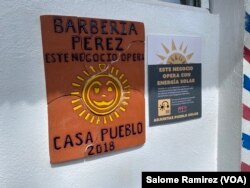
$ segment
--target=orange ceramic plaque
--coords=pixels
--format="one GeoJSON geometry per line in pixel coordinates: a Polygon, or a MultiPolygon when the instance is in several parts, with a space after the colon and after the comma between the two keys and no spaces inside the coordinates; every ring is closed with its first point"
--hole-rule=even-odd
{"type": "Polygon", "coordinates": [[[50,159],[52,164],[61,162],[109,152],[141,145],[145,142],[145,115],[144,92],[144,25],[140,22],[75,17],[46,15],[41,17],[41,24],[45,72],[48,110],[49,136],[50,159]]]}

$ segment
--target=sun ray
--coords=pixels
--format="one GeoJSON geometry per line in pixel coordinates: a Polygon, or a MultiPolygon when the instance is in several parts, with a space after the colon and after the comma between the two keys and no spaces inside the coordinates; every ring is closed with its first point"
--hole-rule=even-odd
{"type": "Polygon", "coordinates": [[[92,72],[96,73],[96,71],[93,66],[90,66],[90,68],[92,71],[92,72]]]}
{"type": "Polygon", "coordinates": [[[85,120],[89,120],[88,119],[90,115],[89,113],[85,116],[85,120]]]}
{"type": "Polygon", "coordinates": [[[124,76],[124,74],[121,74],[119,78],[121,80],[124,76]]]}
{"type": "Polygon", "coordinates": [[[87,76],[89,76],[89,73],[85,71],[82,72],[87,76]]]}
{"type": "Polygon", "coordinates": [[[122,107],[120,107],[120,110],[124,112],[126,111],[126,109],[122,107]]]}
{"type": "Polygon", "coordinates": [[[117,118],[121,117],[120,116],[118,112],[114,112],[114,113],[116,117],[117,118]]]}
{"type": "Polygon", "coordinates": [[[71,95],[77,95],[77,96],[81,93],[79,92],[71,92],[71,95]]]}
{"type": "Polygon", "coordinates": [[[115,75],[117,76],[119,74],[119,70],[117,68],[116,71],[115,75]]]}
{"type": "Polygon", "coordinates": [[[191,53],[186,56],[187,61],[189,61],[192,57],[194,53],[191,53]]]}
{"type": "Polygon", "coordinates": [[[83,82],[84,82],[84,80],[81,76],[77,76],[77,79],[83,82]]]}
{"type": "Polygon", "coordinates": [[[186,46],[183,52],[185,54],[187,50],[187,46],[186,46]]]}
{"type": "Polygon", "coordinates": [[[124,86],[125,82],[126,84],[128,80],[127,79],[123,81],[122,83],[124,86]]]}
{"type": "Polygon", "coordinates": [[[130,94],[130,91],[125,91],[124,94],[130,94]]]}
{"type": "Polygon", "coordinates": [[[107,124],[107,121],[105,116],[104,115],[103,120],[104,124],[107,124]]]}
{"type": "Polygon", "coordinates": [[[113,119],[111,115],[110,113],[109,118],[112,123],[113,119]]]}
{"type": "Polygon", "coordinates": [[[81,85],[77,83],[72,83],[72,86],[76,87],[80,87],[81,85]]]}
{"type": "Polygon", "coordinates": [[[96,124],[99,124],[100,122],[100,118],[98,117],[97,116],[96,124]]]}
{"type": "Polygon", "coordinates": [[[163,55],[156,54],[160,59],[164,61],[166,58],[167,57],[161,56],[163,55]]]}
{"type": "Polygon", "coordinates": [[[125,101],[123,101],[122,103],[123,105],[127,105],[129,104],[125,101]]]}
{"type": "Polygon", "coordinates": [[[127,89],[131,87],[132,86],[128,85],[123,88],[126,89],[127,89]]]}
{"type": "Polygon", "coordinates": [[[162,43],[161,44],[163,48],[167,55],[169,53],[169,49],[162,43]]]}
{"type": "Polygon", "coordinates": [[[130,97],[126,96],[124,96],[125,101],[126,100],[130,99],[130,97]]]}
{"type": "Polygon", "coordinates": [[[91,120],[90,121],[92,124],[94,122],[95,116],[92,116],[91,120]]]}
{"type": "Polygon", "coordinates": [[[72,100],[71,103],[74,104],[80,101],[80,99],[74,99],[76,100],[72,100]]]}
{"type": "Polygon", "coordinates": [[[183,46],[183,42],[182,42],[179,49],[181,51],[183,46]]]}
{"type": "Polygon", "coordinates": [[[176,46],[173,40],[172,41],[172,51],[175,51],[176,50],[176,46]]]}
{"type": "Polygon", "coordinates": [[[83,110],[79,115],[81,118],[82,116],[86,111],[87,110],[83,110]]]}
{"type": "Polygon", "coordinates": [[[113,74],[114,68],[113,66],[111,69],[111,74],[113,74]]]}
{"type": "Polygon", "coordinates": [[[74,112],[75,111],[83,107],[81,106],[83,105],[79,105],[73,108],[74,112]]]}

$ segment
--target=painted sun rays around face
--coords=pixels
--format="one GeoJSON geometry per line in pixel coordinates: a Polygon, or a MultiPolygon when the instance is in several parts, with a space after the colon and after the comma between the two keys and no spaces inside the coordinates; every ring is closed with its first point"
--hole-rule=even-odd
{"type": "Polygon", "coordinates": [[[180,44],[179,48],[177,48],[175,43],[172,39],[171,49],[167,48],[163,43],[161,44],[163,49],[166,54],[167,55],[163,55],[155,54],[163,61],[160,63],[165,64],[183,64],[188,63],[191,58],[192,58],[193,54],[194,53],[191,53],[187,54],[188,47],[186,45],[185,48],[182,41],[181,46],[180,44]]]}
{"type": "Polygon", "coordinates": [[[100,64],[98,69],[91,66],[89,68],[90,72],[84,71],[82,75],[77,75],[76,80],[72,82],[73,90],[71,93],[72,96],[77,96],[77,98],[72,100],[71,102],[73,106],[73,111],[78,114],[79,117],[93,124],[99,125],[100,123],[105,124],[110,121],[111,123],[116,118],[120,117],[121,113],[126,111],[126,107],[128,103],[130,91],[129,92],[130,86],[128,81],[123,73],[120,73],[119,69],[112,67],[107,68],[106,64],[100,64]]]}

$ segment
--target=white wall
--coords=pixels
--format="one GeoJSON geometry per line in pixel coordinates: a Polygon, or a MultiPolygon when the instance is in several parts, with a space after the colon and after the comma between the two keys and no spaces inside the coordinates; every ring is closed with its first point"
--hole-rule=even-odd
{"type": "Polygon", "coordinates": [[[0,187],[121,187],[141,187],[141,171],[217,171],[217,152],[218,98],[219,94],[218,87],[218,32],[219,21],[218,16],[212,15],[205,11],[191,7],[186,9],[173,6],[166,6],[138,3],[132,1],[112,0],[96,0],[76,1],[56,0],[52,2],[15,0],[11,1],[0,1],[0,90],[0,187]],[[51,166],[49,162],[48,137],[47,105],[45,90],[45,84],[39,16],[45,14],[55,14],[118,19],[138,20],[145,23],[146,34],[153,33],[202,36],[202,118],[181,123],[154,127],[148,127],[148,112],[146,112],[147,121],[146,142],[144,146],[119,152],[51,166]]]}
{"type": "Polygon", "coordinates": [[[211,9],[214,14],[220,14],[220,40],[219,75],[219,116],[218,139],[218,171],[240,171],[240,166],[241,130],[241,119],[242,115],[241,111],[242,105],[241,99],[242,83],[242,69],[243,61],[242,57],[243,51],[243,42],[244,20],[244,1],[240,0],[212,0],[211,5],[212,5],[211,9]]]}

